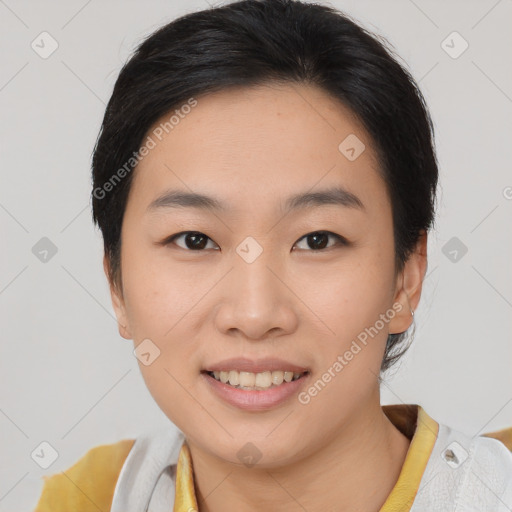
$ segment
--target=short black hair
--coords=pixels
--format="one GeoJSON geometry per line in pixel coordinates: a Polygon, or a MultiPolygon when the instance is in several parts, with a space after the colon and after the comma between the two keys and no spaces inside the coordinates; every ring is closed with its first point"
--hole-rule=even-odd
{"type": "MultiPolygon", "coordinates": [[[[91,195],[94,221],[102,231],[105,254],[109,263],[109,280],[122,292],[120,259],[122,222],[139,149],[149,128],[165,114],[197,97],[232,87],[249,87],[273,83],[315,85],[351,110],[369,133],[379,162],[379,171],[385,183],[392,205],[396,271],[400,272],[422,234],[434,225],[438,167],[435,151],[433,124],[424,99],[412,76],[400,63],[385,38],[367,31],[346,14],[329,6],[296,0],[242,0],[184,15],[163,26],[144,39],[120,71],[107,107],[92,157],[93,190],[91,195]]],[[[392,366],[410,346],[404,346],[406,332],[388,336],[381,372],[392,366]]]]}

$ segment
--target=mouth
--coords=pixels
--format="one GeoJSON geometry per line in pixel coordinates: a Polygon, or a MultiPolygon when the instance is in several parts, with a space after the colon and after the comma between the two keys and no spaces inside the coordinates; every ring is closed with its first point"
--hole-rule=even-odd
{"type": "Polygon", "coordinates": [[[303,378],[309,374],[309,371],[296,372],[280,370],[268,371],[255,373],[251,372],[233,370],[217,371],[213,371],[203,370],[201,373],[205,374],[214,379],[233,388],[249,391],[264,391],[282,386],[284,384],[296,381],[303,378]]]}

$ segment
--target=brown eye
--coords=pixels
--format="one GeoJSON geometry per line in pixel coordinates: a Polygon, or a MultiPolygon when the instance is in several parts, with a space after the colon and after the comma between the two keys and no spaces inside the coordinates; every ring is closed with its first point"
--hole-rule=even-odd
{"type": "Polygon", "coordinates": [[[199,251],[206,248],[209,240],[214,243],[209,237],[204,234],[200,232],[192,231],[187,231],[172,236],[166,240],[165,245],[175,242],[174,241],[183,237],[184,242],[184,246],[176,243],[180,248],[196,251],[199,251]]]}
{"type": "MultiPolygon", "coordinates": [[[[341,236],[331,232],[327,231],[316,231],[308,234],[301,238],[298,243],[302,240],[306,240],[306,242],[309,248],[313,249],[313,251],[320,251],[326,248],[330,248],[337,245],[348,245],[346,240],[341,236]],[[333,238],[338,242],[329,246],[328,246],[329,237],[333,238]]],[[[302,246],[301,250],[305,249],[302,246]]]]}

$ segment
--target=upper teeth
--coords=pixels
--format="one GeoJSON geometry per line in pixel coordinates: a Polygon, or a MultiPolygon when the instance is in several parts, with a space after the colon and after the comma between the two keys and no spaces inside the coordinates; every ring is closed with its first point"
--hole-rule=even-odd
{"type": "Polygon", "coordinates": [[[276,386],[281,385],[284,381],[289,382],[298,378],[303,374],[299,372],[281,371],[267,371],[259,373],[246,372],[242,371],[231,370],[229,371],[214,371],[213,374],[216,379],[224,383],[228,383],[235,386],[254,388],[269,388],[272,384],[276,386]]]}

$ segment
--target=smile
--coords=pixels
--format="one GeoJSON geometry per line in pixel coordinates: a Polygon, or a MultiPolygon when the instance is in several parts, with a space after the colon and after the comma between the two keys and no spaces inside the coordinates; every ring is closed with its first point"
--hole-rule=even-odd
{"type": "Polygon", "coordinates": [[[244,410],[248,412],[261,412],[289,403],[306,386],[311,376],[309,371],[299,372],[291,372],[276,370],[256,373],[232,370],[228,371],[202,371],[201,376],[209,391],[223,402],[238,409],[244,410]]]}
{"type": "Polygon", "coordinates": [[[206,372],[218,381],[229,385],[238,389],[251,390],[264,390],[282,385],[285,382],[292,382],[302,377],[307,372],[275,371],[268,371],[256,373],[233,370],[227,371],[218,371],[206,372]]]}

